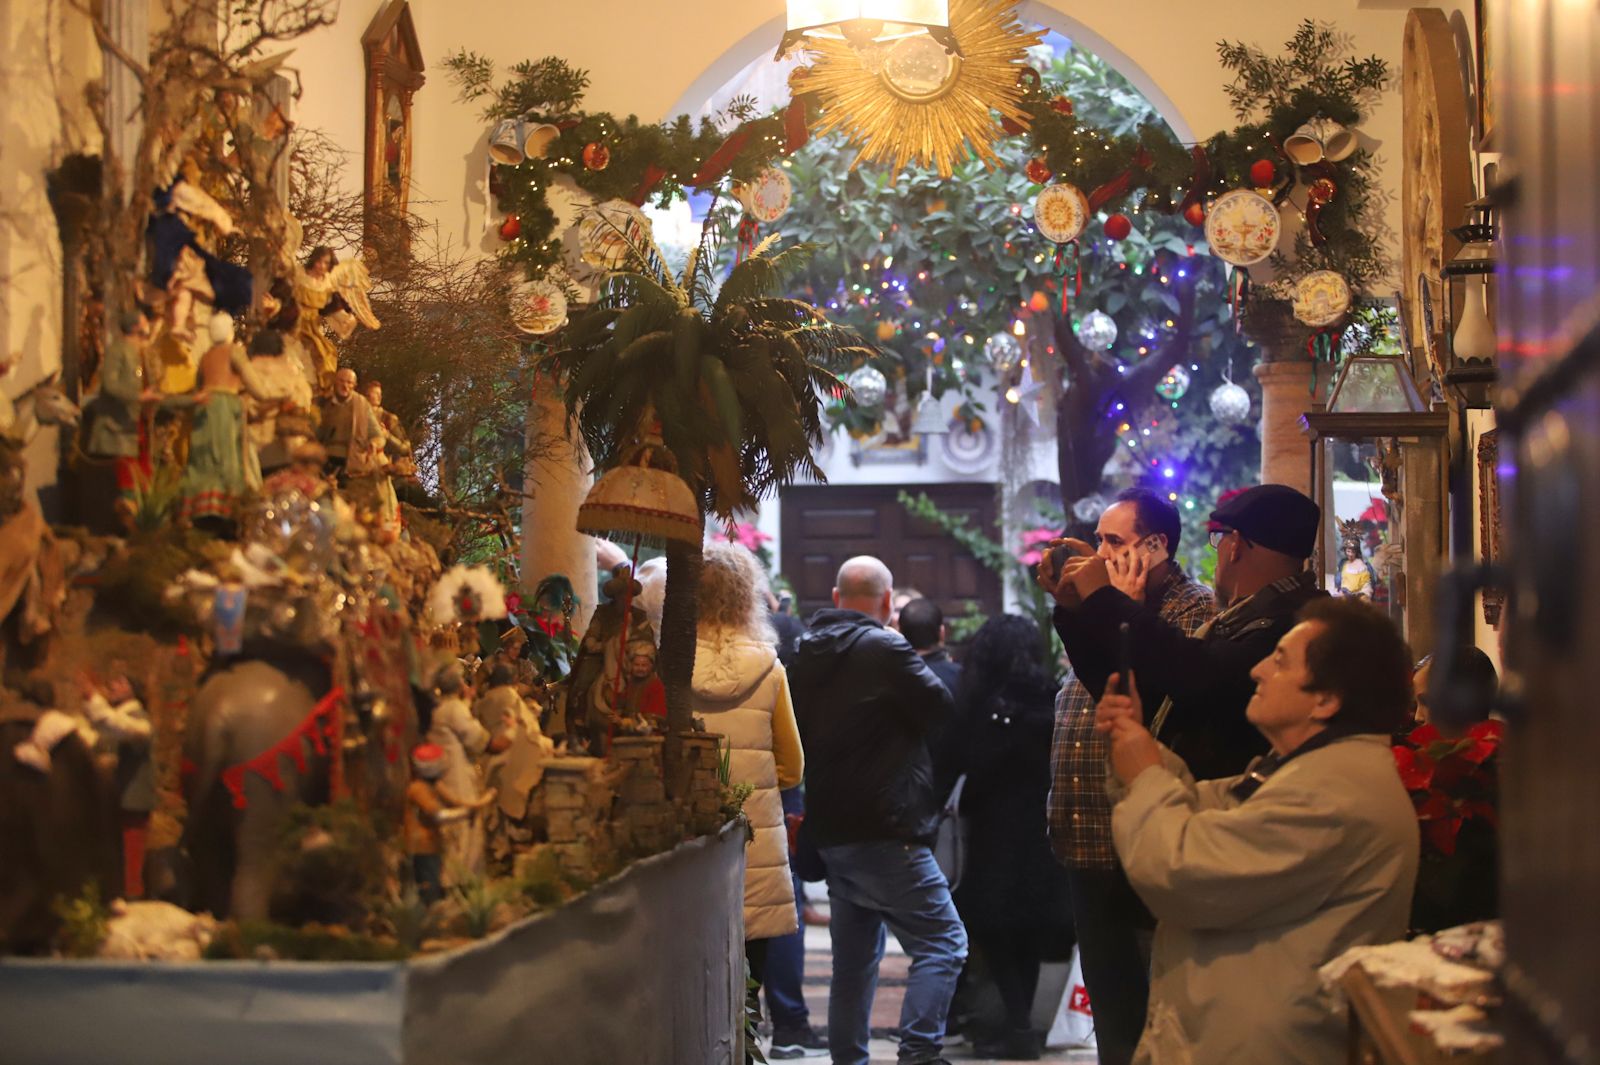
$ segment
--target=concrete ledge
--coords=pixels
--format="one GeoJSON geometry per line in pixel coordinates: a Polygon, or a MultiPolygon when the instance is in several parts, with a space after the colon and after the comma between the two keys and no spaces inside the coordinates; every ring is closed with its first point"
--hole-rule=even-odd
{"type": "Polygon", "coordinates": [[[498,1065],[518,1061],[588,1065],[624,1061],[641,1065],[732,1065],[737,1050],[744,988],[742,906],[746,833],[740,824],[639,862],[559,910],[539,914],[469,946],[403,963],[320,964],[295,962],[129,963],[10,959],[0,962],[0,1059],[10,1065],[73,1065],[113,1061],[123,1065],[275,1065],[291,1061],[370,1065],[498,1065]]]}

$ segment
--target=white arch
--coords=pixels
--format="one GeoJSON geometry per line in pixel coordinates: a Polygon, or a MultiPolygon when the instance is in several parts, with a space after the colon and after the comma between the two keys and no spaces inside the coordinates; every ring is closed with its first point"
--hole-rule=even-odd
{"type": "MultiPolygon", "coordinates": [[[[1062,34],[1104,60],[1141,92],[1182,142],[1196,139],[1186,115],[1148,72],[1090,26],[1040,0],[1024,0],[1017,11],[1024,24],[1038,24],[1062,34]]],[[[695,78],[669,110],[667,115],[696,114],[714,94],[757,58],[772,55],[785,28],[785,19],[780,15],[759,25],[728,49],[695,78]]]]}

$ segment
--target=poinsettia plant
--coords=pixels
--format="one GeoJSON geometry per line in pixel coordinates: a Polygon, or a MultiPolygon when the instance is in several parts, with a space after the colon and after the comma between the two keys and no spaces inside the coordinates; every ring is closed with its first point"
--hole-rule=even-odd
{"type": "Polygon", "coordinates": [[[1424,852],[1446,857],[1454,854],[1463,824],[1479,819],[1492,829],[1498,827],[1497,806],[1497,774],[1493,762],[1503,735],[1503,724],[1493,720],[1475,724],[1460,738],[1445,738],[1433,724],[1423,724],[1392,748],[1401,779],[1412,798],[1421,825],[1424,852]]]}

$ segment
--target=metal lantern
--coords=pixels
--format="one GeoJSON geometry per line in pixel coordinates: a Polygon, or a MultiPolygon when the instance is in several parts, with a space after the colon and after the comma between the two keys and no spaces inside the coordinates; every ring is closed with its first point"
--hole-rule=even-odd
{"type": "Polygon", "coordinates": [[[1489,312],[1489,278],[1498,269],[1494,244],[1497,234],[1492,201],[1482,197],[1468,205],[1468,222],[1450,231],[1463,242],[1460,251],[1442,268],[1444,347],[1449,356],[1443,377],[1445,384],[1460,389],[1468,407],[1485,408],[1489,406],[1488,392],[1497,375],[1495,366],[1496,338],[1489,312]],[[1461,287],[1459,321],[1456,314],[1458,283],[1461,287]]]}
{"type": "Polygon", "coordinates": [[[925,33],[955,55],[962,53],[949,28],[949,0],[788,0],[786,28],[775,56],[780,59],[805,37],[842,40],[859,51],[881,44],[925,33]]]}
{"type": "Polygon", "coordinates": [[[948,431],[948,417],[944,414],[942,405],[933,394],[933,370],[930,364],[927,371],[926,387],[919,398],[911,431],[918,435],[939,435],[948,431]]]}

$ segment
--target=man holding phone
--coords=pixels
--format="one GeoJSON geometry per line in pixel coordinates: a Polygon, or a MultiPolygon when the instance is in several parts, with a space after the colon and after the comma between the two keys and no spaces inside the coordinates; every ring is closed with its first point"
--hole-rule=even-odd
{"type": "MultiPolygon", "coordinates": [[[[1085,981],[1093,1012],[1100,1060],[1107,1065],[1127,1065],[1144,1024],[1148,992],[1149,934],[1154,922],[1121,871],[1112,840],[1111,810],[1106,791],[1107,744],[1094,727],[1098,686],[1092,694],[1080,677],[1080,651],[1067,644],[1072,667],[1057,699],[1056,725],[1052,745],[1052,785],[1047,809],[1050,837],[1056,857],[1067,869],[1085,981]]],[[[1182,632],[1194,634],[1217,613],[1211,592],[1189,578],[1171,558],[1182,532],[1177,508],[1152,490],[1136,488],[1123,492],[1101,515],[1096,531],[1098,547],[1094,554],[1118,588],[1182,632]]],[[[1102,679],[1119,665],[1114,660],[1089,666],[1102,679]]],[[[1113,625],[1111,648],[1122,646],[1118,628],[1113,625]]],[[[1146,685],[1146,698],[1159,700],[1161,693],[1146,685]]],[[[1073,546],[1062,545],[1067,557],[1077,557],[1073,546]]],[[[1061,569],[1046,562],[1040,575],[1061,569]]],[[[1077,551],[1089,552],[1088,545],[1073,541],[1077,551]]],[[[1057,609],[1059,629],[1065,610],[1057,609]]]]}

